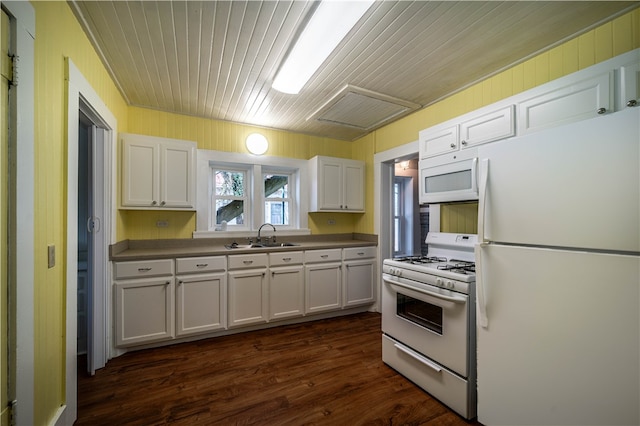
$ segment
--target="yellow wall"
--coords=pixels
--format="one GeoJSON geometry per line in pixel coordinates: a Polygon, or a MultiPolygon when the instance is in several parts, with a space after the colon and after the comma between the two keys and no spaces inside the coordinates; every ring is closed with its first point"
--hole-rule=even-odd
{"type": "Polygon", "coordinates": [[[128,108],[79,25],[66,2],[51,2],[33,2],[36,16],[35,65],[35,200],[34,225],[35,229],[34,278],[34,314],[35,334],[34,362],[35,410],[34,417],[36,425],[49,424],[58,409],[65,401],[64,393],[65,379],[65,286],[66,194],[67,152],[66,119],[65,56],[70,57],[117,119],[121,130],[126,130],[128,108]],[[55,267],[47,269],[47,244],[55,244],[57,261],[55,267]]]}
{"type": "MultiPolygon", "coordinates": [[[[553,80],[640,47],[640,8],[635,10],[567,42],[468,88],[402,119],[377,130],[354,143],[354,147],[361,147],[364,151],[369,145],[374,145],[374,154],[417,140],[419,131],[553,80]]],[[[464,229],[457,229],[449,226],[453,223],[471,223],[477,213],[470,209],[462,210],[445,206],[443,209],[445,221],[450,219],[445,228],[451,232],[472,232],[464,229]]],[[[357,232],[373,233],[373,222],[373,206],[370,195],[373,194],[373,179],[367,181],[367,211],[356,226],[357,232]]]]}
{"type": "MultiPolygon", "coordinates": [[[[129,107],[128,132],[163,137],[196,141],[199,149],[205,149],[249,154],[243,142],[250,133],[258,131],[269,139],[269,149],[265,155],[303,159],[309,159],[317,155],[325,155],[346,158],[353,158],[353,147],[350,142],[289,132],[280,130],[261,128],[222,121],[194,117],[135,107],[129,107]]],[[[195,212],[159,212],[120,210],[117,217],[117,240],[132,239],[191,238],[196,225],[195,212]],[[155,224],[159,219],[168,220],[169,226],[165,228],[157,228],[155,224]]],[[[353,232],[354,214],[340,213],[325,217],[325,213],[309,214],[309,226],[313,234],[353,232]],[[335,225],[327,225],[329,217],[335,221],[335,225]]]]}
{"type": "MultiPolygon", "coordinates": [[[[34,418],[37,425],[48,424],[64,400],[65,282],[66,154],[64,56],[70,57],[118,120],[119,131],[195,140],[199,147],[225,151],[244,152],[243,139],[252,127],[165,113],[127,106],[89,43],[66,2],[33,2],[36,14],[35,67],[35,218],[34,289],[35,355],[34,364],[35,408],[34,418]],[[57,265],[47,269],[46,247],[53,243],[57,250],[57,265]]],[[[366,214],[310,214],[310,226],[314,233],[355,232],[373,232],[373,154],[416,140],[419,130],[465,113],[640,46],[640,11],[636,10],[580,37],[385,127],[352,143],[273,130],[263,130],[272,142],[268,154],[306,159],[318,154],[366,160],[366,214]],[[329,218],[336,219],[336,225],[325,225],[329,218]]],[[[125,238],[162,238],[189,237],[195,225],[192,213],[177,213],[169,219],[176,227],[160,233],[155,226],[156,214],[130,211],[118,213],[117,234],[119,240],[125,238]]]]}

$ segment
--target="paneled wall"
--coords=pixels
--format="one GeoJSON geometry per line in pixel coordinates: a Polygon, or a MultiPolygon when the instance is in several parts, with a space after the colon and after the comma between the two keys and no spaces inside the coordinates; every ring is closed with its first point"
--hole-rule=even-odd
{"type": "Polygon", "coordinates": [[[65,1],[50,2],[32,2],[36,14],[35,63],[35,90],[34,167],[35,171],[34,230],[35,234],[34,271],[34,387],[35,425],[50,424],[56,413],[65,402],[65,326],[66,286],[65,281],[66,249],[67,151],[65,57],[69,57],[82,73],[118,120],[119,130],[126,130],[127,116],[127,106],[65,1]],[[47,268],[47,245],[56,245],[56,266],[47,268]]]}
{"type": "MultiPolygon", "coordinates": [[[[181,115],[135,107],[129,107],[128,132],[163,137],[196,141],[199,149],[205,149],[249,154],[244,143],[249,133],[260,132],[269,139],[269,149],[265,155],[303,159],[308,159],[318,155],[325,155],[344,158],[353,158],[353,143],[333,139],[306,135],[274,129],[262,128],[221,121],[181,115]]],[[[167,212],[120,210],[117,215],[117,240],[132,239],[190,238],[196,226],[196,216],[194,212],[167,212]],[[155,225],[158,220],[165,220],[169,222],[169,227],[159,228],[155,225]]],[[[325,213],[311,213],[309,217],[309,226],[313,234],[354,232],[354,216],[363,216],[344,213],[338,213],[327,217],[325,213]],[[336,224],[328,225],[328,219],[332,219],[336,224]]]]}
{"type": "MultiPolygon", "coordinates": [[[[457,93],[376,131],[354,142],[355,149],[367,150],[369,146],[374,146],[374,154],[417,140],[419,131],[501,100],[603,61],[640,47],[640,8],[585,33],[554,48],[526,60],[508,69],[469,87],[460,89],[457,93]]],[[[451,221],[445,227],[452,232],[468,232],[466,226],[460,229],[450,226],[454,224],[472,223],[477,212],[472,209],[451,208],[447,206],[444,211],[450,210],[451,221]],[[459,217],[469,214],[468,218],[459,217]]],[[[373,232],[373,208],[367,203],[367,212],[355,227],[360,232],[373,232]]],[[[367,180],[367,196],[373,193],[373,180],[367,180]]],[[[437,82],[425,81],[425,84],[437,84],[437,82]]]]}

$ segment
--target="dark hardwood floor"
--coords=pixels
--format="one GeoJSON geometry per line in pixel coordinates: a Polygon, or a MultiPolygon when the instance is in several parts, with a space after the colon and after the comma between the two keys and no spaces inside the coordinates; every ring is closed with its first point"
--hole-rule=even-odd
{"type": "Polygon", "coordinates": [[[467,422],[382,362],[381,357],[381,319],[378,313],[365,313],[355,315],[227,336],[153,349],[131,352],[112,360],[91,378],[83,370],[78,373],[78,419],[75,425],[288,425],[465,425],[478,423],[467,422]]]}

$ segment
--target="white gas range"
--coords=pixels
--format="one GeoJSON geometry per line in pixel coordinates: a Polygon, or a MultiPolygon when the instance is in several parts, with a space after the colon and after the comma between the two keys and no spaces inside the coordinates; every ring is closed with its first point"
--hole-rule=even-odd
{"type": "Polygon", "coordinates": [[[383,260],[382,319],[383,343],[383,361],[464,417],[470,419],[476,416],[475,319],[475,276],[474,247],[477,241],[476,235],[429,232],[427,236],[428,256],[394,258],[383,260]]]}

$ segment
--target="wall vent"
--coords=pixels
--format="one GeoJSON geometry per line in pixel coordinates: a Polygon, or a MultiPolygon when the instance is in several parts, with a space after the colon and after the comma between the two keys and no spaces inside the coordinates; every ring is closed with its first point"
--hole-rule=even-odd
{"type": "Polygon", "coordinates": [[[418,109],[422,105],[350,85],[346,85],[310,116],[306,120],[316,120],[327,123],[370,131],[400,117],[418,109]]]}

